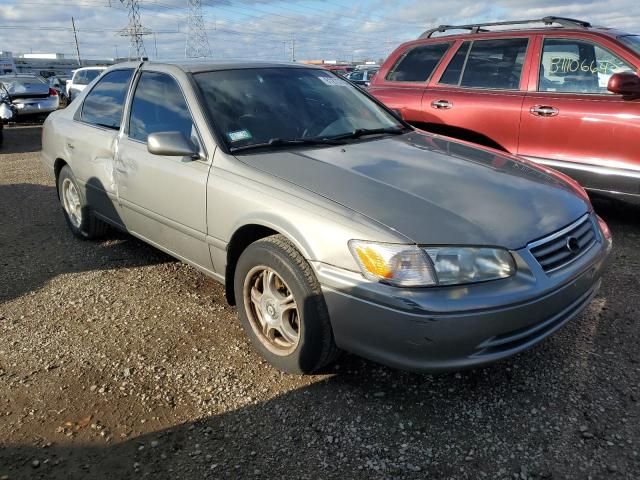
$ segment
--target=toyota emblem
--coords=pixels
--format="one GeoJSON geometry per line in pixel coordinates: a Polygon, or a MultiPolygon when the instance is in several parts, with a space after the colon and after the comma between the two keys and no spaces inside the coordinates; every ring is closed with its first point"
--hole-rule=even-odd
{"type": "Polygon", "coordinates": [[[566,246],[568,250],[572,253],[576,253],[580,251],[580,245],[578,239],[575,237],[568,237],[566,241],[566,246]]]}

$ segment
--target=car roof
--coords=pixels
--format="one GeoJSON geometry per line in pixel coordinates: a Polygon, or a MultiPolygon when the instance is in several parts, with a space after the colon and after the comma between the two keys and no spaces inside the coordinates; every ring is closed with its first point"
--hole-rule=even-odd
{"type": "Polygon", "coordinates": [[[0,75],[0,78],[7,79],[7,78],[11,78],[16,79],[14,78],[31,79],[42,79],[42,77],[32,74],[3,74],[5,75],[0,75]]]}
{"type": "Polygon", "coordinates": [[[76,69],[73,70],[73,72],[75,72],[83,70],[104,70],[110,68],[109,66],[92,66],[88,67],[80,67],[76,69]]]}
{"type": "Polygon", "coordinates": [[[191,73],[224,70],[267,68],[304,68],[325,70],[320,66],[298,63],[285,62],[265,61],[232,60],[216,61],[207,60],[199,61],[186,61],[182,60],[170,61],[154,61],[132,61],[119,63],[112,66],[117,68],[130,67],[136,68],[142,64],[149,67],[156,65],[162,66],[164,65],[176,67],[186,72],[191,73]]]}

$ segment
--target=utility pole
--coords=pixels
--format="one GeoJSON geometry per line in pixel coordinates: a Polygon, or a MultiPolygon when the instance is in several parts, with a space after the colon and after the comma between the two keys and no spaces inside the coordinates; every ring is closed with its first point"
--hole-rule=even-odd
{"type": "Polygon", "coordinates": [[[211,57],[211,50],[204,23],[201,0],[187,0],[188,6],[188,10],[187,29],[185,47],[185,58],[204,58],[211,57]]]}
{"type": "Polygon", "coordinates": [[[291,62],[295,62],[295,37],[292,33],[291,48],[291,62]]]}
{"type": "Polygon", "coordinates": [[[82,66],[81,58],[80,53],[77,35],[74,19],[75,18],[71,17],[73,32],[74,34],[75,44],[77,56],[78,66],[82,66]]]}
{"type": "Polygon", "coordinates": [[[139,5],[138,0],[120,0],[128,9],[129,21],[128,26],[119,32],[120,36],[130,37],[130,48],[129,57],[131,57],[131,51],[135,51],[136,58],[141,59],[147,56],[143,40],[143,36],[151,34],[150,30],[142,26],[140,18],[139,5]]]}

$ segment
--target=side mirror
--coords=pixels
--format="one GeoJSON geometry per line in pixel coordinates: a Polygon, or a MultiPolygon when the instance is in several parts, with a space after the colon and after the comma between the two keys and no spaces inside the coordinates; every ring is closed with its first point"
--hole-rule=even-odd
{"type": "Polygon", "coordinates": [[[0,102],[0,119],[6,121],[8,121],[12,119],[14,115],[13,111],[6,103],[0,102]]]}
{"type": "Polygon", "coordinates": [[[614,73],[609,79],[607,88],[610,92],[627,96],[631,96],[640,95],[640,77],[634,73],[628,72],[614,73]]]}
{"type": "Polygon", "coordinates": [[[169,156],[190,157],[195,160],[200,157],[198,150],[194,144],[181,132],[158,132],[149,135],[147,141],[147,148],[149,152],[155,155],[169,156]]]}

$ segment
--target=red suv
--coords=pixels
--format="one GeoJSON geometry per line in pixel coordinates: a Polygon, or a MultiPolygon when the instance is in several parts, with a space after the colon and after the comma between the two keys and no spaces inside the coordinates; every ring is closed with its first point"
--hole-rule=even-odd
{"type": "Polygon", "coordinates": [[[565,172],[579,181],[588,189],[615,194],[630,199],[640,200],[640,36],[605,28],[593,27],[587,22],[559,17],[546,17],[540,20],[440,27],[424,32],[419,39],[403,44],[390,55],[371,84],[369,92],[419,128],[511,152],[565,172]],[[492,31],[486,27],[543,23],[540,28],[492,31]],[[470,33],[433,36],[450,30],[464,30],[470,33]]]}

